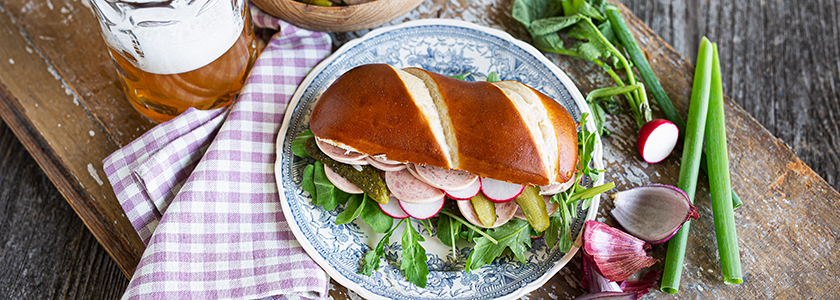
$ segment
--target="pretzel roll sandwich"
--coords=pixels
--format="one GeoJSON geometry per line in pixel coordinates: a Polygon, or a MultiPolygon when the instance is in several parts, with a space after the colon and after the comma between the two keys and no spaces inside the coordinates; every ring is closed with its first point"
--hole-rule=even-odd
{"type": "Polygon", "coordinates": [[[514,214],[504,204],[491,223],[471,217],[470,206],[479,207],[473,198],[482,196],[497,204],[506,203],[531,189],[542,195],[556,194],[568,188],[573,181],[578,159],[577,124],[567,110],[548,96],[517,81],[481,82],[468,82],[416,68],[398,69],[386,64],[369,64],[354,68],[339,77],[319,98],[310,116],[310,128],[322,151],[337,161],[352,165],[370,165],[384,172],[384,179],[392,197],[411,204],[442,203],[445,194],[460,201],[459,206],[467,219],[479,226],[490,227],[501,225],[514,214]],[[506,186],[520,187],[512,199],[503,199],[506,186]],[[473,196],[466,191],[478,187],[483,191],[473,196]]]}

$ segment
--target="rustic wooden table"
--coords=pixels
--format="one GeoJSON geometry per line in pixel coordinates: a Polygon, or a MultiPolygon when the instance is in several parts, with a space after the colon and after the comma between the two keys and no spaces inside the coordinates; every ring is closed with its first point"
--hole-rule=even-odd
{"type": "MultiPolygon", "coordinates": [[[[701,219],[693,228],[695,250],[689,253],[681,298],[839,298],[837,245],[840,235],[838,212],[840,198],[831,187],[840,188],[840,120],[840,19],[840,1],[735,1],[623,0],[631,12],[652,29],[640,41],[644,44],[657,44],[653,31],[691,63],[701,36],[707,36],[720,45],[725,91],[739,107],[730,105],[730,133],[731,153],[739,193],[751,196],[737,213],[746,278],[744,286],[728,288],[719,282],[715,245],[701,242],[710,239],[711,218],[701,219]],[[751,116],[767,129],[754,125],[751,116]]],[[[55,179],[76,176],[72,171],[55,167],[76,163],[62,153],[72,146],[95,158],[130,140],[151,125],[141,119],[117,119],[135,114],[128,108],[109,115],[95,115],[105,106],[121,101],[113,72],[103,50],[78,42],[99,40],[89,12],[76,0],[0,0],[0,97],[7,106],[0,107],[5,122],[0,123],[0,221],[0,295],[9,299],[117,299],[129,283],[120,267],[135,254],[107,255],[119,246],[103,240],[104,249],[64,198],[69,194],[86,194],[55,179]],[[119,125],[89,131],[90,135],[107,134],[113,143],[112,149],[92,148],[83,141],[70,145],[54,145],[30,138],[40,133],[22,131],[19,122],[27,109],[8,104],[19,98],[44,96],[54,89],[83,98],[88,110],[102,123],[119,125]],[[12,76],[38,73],[34,68],[47,69],[52,76],[28,78],[27,95],[11,93],[22,82],[12,76]],[[13,58],[23,52],[33,55],[40,65],[13,58]],[[16,39],[22,39],[30,46],[10,50],[16,39]],[[89,55],[95,58],[79,61],[73,55],[89,55]],[[134,132],[114,128],[137,128],[134,132]]],[[[459,17],[481,24],[505,28],[512,25],[507,12],[512,1],[456,1],[428,0],[409,16],[459,17]]],[[[648,180],[675,184],[676,160],[672,159],[664,164],[666,170],[651,176],[650,166],[620,165],[609,161],[613,179],[621,186],[629,186],[641,176],[648,180]]],[[[529,294],[529,298],[571,298],[583,292],[576,283],[578,266],[572,265],[553,278],[545,287],[529,294]]],[[[684,74],[666,72],[665,85],[669,93],[679,93],[684,74]]],[[[561,63],[561,67],[570,69],[573,77],[589,72],[582,62],[561,63]]],[[[331,292],[335,299],[353,298],[342,287],[335,287],[331,292]]],[[[607,147],[627,148],[627,141],[617,138],[605,141],[607,147]]],[[[708,199],[698,196],[698,204],[708,217],[708,199]]],[[[510,30],[514,36],[527,39],[521,28],[510,30]]],[[[673,298],[656,291],[645,298],[673,298]]],[[[598,84],[589,82],[580,86],[584,93],[598,84]]],[[[66,119],[65,127],[82,126],[66,119]]],[[[337,42],[345,41],[349,35],[337,35],[337,42]]],[[[70,102],[57,107],[73,107],[79,104],[70,102]]],[[[686,65],[679,61],[670,61],[672,65],[686,65]]],[[[102,225],[92,224],[99,233],[102,225]]],[[[619,116],[611,121],[624,122],[619,116]]]]}

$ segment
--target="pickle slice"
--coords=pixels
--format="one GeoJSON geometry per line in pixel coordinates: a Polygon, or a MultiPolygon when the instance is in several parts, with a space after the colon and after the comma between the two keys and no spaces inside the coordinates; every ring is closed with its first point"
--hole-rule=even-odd
{"type": "Polygon", "coordinates": [[[387,188],[385,181],[376,170],[376,169],[368,165],[362,165],[360,171],[350,165],[338,162],[328,156],[319,149],[315,142],[315,138],[310,138],[305,142],[304,147],[305,151],[312,157],[317,160],[326,165],[335,172],[357,186],[366,194],[375,201],[382,204],[387,204],[390,193],[387,188]]]}
{"type": "Polygon", "coordinates": [[[482,193],[478,193],[478,194],[470,199],[472,205],[480,222],[487,228],[492,227],[496,221],[496,217],[495,204],[486,198],[482,193]]]}
{"type": "Polygon", "coordinates": [[[518,204],[530,225],[539,232],[542,232],[548,228],[550,222],[548,216],[545,203],[543,197],[539,193],[539,187],[525,187],[521,194],[515,198],[516,203],[518,204]]]}

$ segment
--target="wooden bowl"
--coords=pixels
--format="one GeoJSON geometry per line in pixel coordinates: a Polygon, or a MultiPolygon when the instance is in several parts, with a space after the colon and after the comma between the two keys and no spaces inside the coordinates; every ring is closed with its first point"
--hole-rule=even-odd
{"type": "Polygon", "coordinates": [[[326,7],[306,4],[292,0],[252,0],[252,2],[265,12],[282,19],[299,27],[315,31],[340,32],[348,32],[372,28],[393,20],[405,14],[420,5],[425,0],[378,0],[356,5],[326,7]]]}

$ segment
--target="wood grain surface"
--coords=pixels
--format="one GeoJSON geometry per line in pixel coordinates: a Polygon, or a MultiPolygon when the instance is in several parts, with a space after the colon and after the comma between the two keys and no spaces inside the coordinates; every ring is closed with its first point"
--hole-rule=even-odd
{"type": "MultiPolygon", "coordinates": [[[[706,184],[700,186],[696,203],[703,217],[693,225],[680,299],[840,298],[838,287],[840,220],[840,197],[835,190],[840,184],[838,147],[840,95],[836,87],[840,81],[840,3],[836,1],[623,1],[640,19],[625,15],[652,59],[652,66],[679,110],[686,111],[691,67],[699,38],[705,35],[720,45],[725,92],[732,97],[727,104],[727,120],[734,189],[745,198],[745,206],[736,210],[746,284],[734,287],[721,284],[706,184]]],[[[7,125],[0,125],[0,246],[0,295],[10,299],[115,299],[128,285],[119,268],[139,259],[135,237],[120,235],[128,224],[113,207],[96,203],[110,188],[101,171],[101,158],[153,126],[124,103],[115,75],[89,11],[75,0],[0,0],[0,111],[7,125]],[[75,137],[61,145],[45,142],[61,140],[62,135],[75,137]],[[32,120],[33,113],[54,116],[48,120],[32,120]],[[68,206],[64,199],[86,199],[68,206]],[[23,145],[9,133],[10,126],[23,145]],[[80,212],[81,206],[97,208],[80,212]],[[81,215],[91,234],[75,213],[81,215]]],[[[649,182],[675,183],[680,160],[673,157],[658,165],[647,165],[633,155],[632,121],[629,116],[611,116],[608,122],[617,135],[605,140],[609,177],[621,188],[649,182]]],[[[527,41],[527,33],[509,17],[510,0],[457,1],[427,0],[417,9],[391,23],[426,17],[458,18],[504,30],[527,41]]],[[[542,299],[569,299],[584,292],[579,285],[579,265],[575,262],[525,298],[542,299]]],[[[587,63],[557,56],[550,56],[585,91],[611,84],[601,72],[587,63]]],[[[355,298],[353,293],[334,283],[330,296],[336,299],[355,298]]],[[[336,46],[365,32],[335,35],[336,46]]],[[[644,298],[675,298],[657,291],[644,298]]],[[[664,246],[655,247],[654,257],[662,259],[664,246]]],[[[610,223],[606,204],[601,219],[610,223]]]]}

